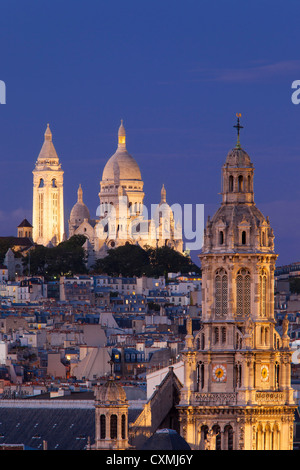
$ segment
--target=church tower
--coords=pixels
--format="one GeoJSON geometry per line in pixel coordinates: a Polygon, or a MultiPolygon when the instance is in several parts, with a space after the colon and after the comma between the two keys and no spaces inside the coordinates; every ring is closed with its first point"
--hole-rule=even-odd
{"type": "Polygon", "coordinates": [[[189,319],[185,347],[183,351],[185,376],[179,409],[181,425],[181,434],[193,449],[248,450],[291,450],[293,445],[293,424],[295,405],[291,383],[291,354],[287,332],[287,319],[284,323],[282,336],[277,332],[274,314],[274,271],[277,256],[274,251],[274,235],[268,219],[264,217],[254,203],[253,178],[254,168],[249,156],[240,146],[239,135],[241,127],[238,116],[237,128],[238,132],[237,144],[228,154],[222,169],[222,203],[212,219],[208,218],[204,234],[204,244],[200,257],[202,268],[202,325],[200,330],[193,336],[189,319]]]}
{"type": "Polygon", "coordinates": [[[104,383],[104,384],[96,386],[95,393],[95,443],[92,447],[93,450],[125,450],[129,448],[128,439],[128,402],[125,391],[121,384],[116,381],[112,375],[104,383]]]}
{"type": "Polygon", "coordinates": [[[52,141],[52,134],[48,123],[44,136],[44,141],[33,172],[33,242],[46,246],[50,243],[54,245],[58,244],[63,240],[64,232],[64,214],[63,191],[63,171],[58,157],[52,141]]]}

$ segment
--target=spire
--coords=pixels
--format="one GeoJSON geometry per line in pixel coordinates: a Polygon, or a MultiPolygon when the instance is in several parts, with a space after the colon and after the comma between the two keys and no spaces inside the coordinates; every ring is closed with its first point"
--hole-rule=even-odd
{"type": "Polygon", "coordinates": [[[241,148],[240,143],[240,139],[239,137],[240,133],[240,129],[241,129],[244,127],[240,125],[239,117],[240,119],[241,115],[240,113],[236,113],[237,119],[237,123],[234,127],[237,129],[237,141],[236,148],[240,149],[241,148]]]}
{"type": "Polygon", "coordinates": [[[41,163],[45,163],[49,164],[49,161],[53,161],[55,160],[57,164],[58,162],[58,156],[54,147],[52,139],[52,133],[49,126],[49,122],[48,124],[44,134],[44,141],[40,152],[38,158],[38,162],[41,163]]]}
{"type": "Polygon", "coordinates": [[[81,184],[79,184],[79,187],[77,192],[78,196],[78,201],[76,202],[83,203],[83,192],[81,186],[81,184]]]}
{"type": "Polygon", "coordinates": [[[45,136],[45,140],[52,141],[52,135],[49,125],[49,124],[48,122],[47,126],[44,136],[45,136]]]}
{"type": "Polygon", "coordinates": [[[121,124],[119,128],[118,135],[118,146],[124,148],[126,147],[126,134],[125,129],[123,123],[123,119],[121,119],[121,124]]]}
{"type": "Polygon", "coordinates": [[[161,190],[161,204],[164,203],[166,203],[166,190],[164,186],[164,183],[161,190]]]}

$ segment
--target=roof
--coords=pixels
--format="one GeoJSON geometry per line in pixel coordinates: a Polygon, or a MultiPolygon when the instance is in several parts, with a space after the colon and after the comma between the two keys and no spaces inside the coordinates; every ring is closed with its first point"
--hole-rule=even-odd
{"type": "Polygon", "coordinates": [[[20,227],[27,227],[32,228],[32,226],[28,221],[26,218],[17,226],[20,227]]]}
{"type": "MultiPolygon", "coordinates": [[[[43,448],[43,441],[46,441],[48,450],[85,450],[89,440],[92,445],[95,439],[95,418],[94,399],[90,403],[84,402],[81,407],[79,403],[70,402],[70,395],[65,397],[52,398],[49,406],[49,400],[46,400],[44,405],[40,402],[41,396],[36,397],[37,401],[32,399],[20,400],[10,400],[10,404],[6,406],[0,399],[0,446],[3,444],[22,444],[27,448],[35,450],[39,450],[43,448]],[[27,406],[17,405],[21,401],[29,403],[27,406]]],[[[128,419],[129,423],[134,421],[140,412],[140,409],[128,409],[128,419]]]]}

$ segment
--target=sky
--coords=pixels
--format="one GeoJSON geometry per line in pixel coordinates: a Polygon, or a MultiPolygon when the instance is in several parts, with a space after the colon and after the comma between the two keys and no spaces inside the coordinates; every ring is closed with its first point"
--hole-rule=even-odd
{"type": "Polygon", "coordinates": [[[204,204],[205,219],[216,211],[221,201],[221,168],[228,152],[236,143],[236,113],[242,113],[241,145],[250,156],[255,168],[254,186],[256,204],[265,216],[269,216],[275,235],[275,246],[279,265],[300,261],[299,235],[300,231],[300,105],[292,103],[292,83],[300,78],[300,2],[291,0],[279,1],[253,0],[249,2],[214,0],[153,0],[149,2],[141,0],[59,0],[5,0],[1,2],[0,27],[0,78],[6,85],[6,104],[0,104],[0,236],[17,235],[17,225],[25,218],[32,222],[32,171],[43,142],[46,125],[50,124],[54,144],[64,171],[65,222],[77,197],[78,184],[82,184],[84,200],[94,218],[96,214],[100,182],[105,164],[117,148],[117,132],[122,118],[127,134],[127,149],[139,164],[144,184],[146,206],[159,202],[161,186],[165,185],[169,204],[204,204]]]}

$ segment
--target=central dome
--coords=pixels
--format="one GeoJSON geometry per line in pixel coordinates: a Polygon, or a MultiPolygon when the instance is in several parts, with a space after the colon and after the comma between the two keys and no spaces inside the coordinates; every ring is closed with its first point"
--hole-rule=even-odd
{"type": "Polygon", "coordinates": [[[126,148],[126,135],[122,120],[121,120],[121,125],[119,129],[118,136],[118,147],[115,153],[110,158],[106,164],[103,171],[102,180],[103,183],[110,183],[119,184],[123,180],[137,180],[142,181],[141,173],[138,165],[134,158],[129,154],[126,148]]]}

